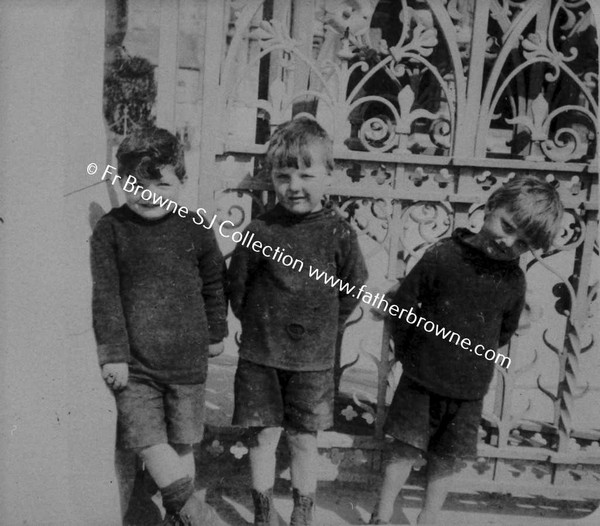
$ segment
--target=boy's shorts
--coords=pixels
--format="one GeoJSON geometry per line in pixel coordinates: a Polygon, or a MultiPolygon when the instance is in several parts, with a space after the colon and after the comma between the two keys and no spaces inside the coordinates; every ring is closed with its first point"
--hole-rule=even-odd
{"type": "Polygon", "coordinates": [[[117,425],[117,447],[124,449],[137,449],[165,443],[176,444],[193,444],[201,441],[203,433],[205,384],[166,384],[157,382],[145,376],[130,375],[126,387],[115,394],[118,414],[117,425]]]}
{"type": "Polygon", "coordinates": [[[235,377],[235,406],[232,425],[247,427],[287,427],[298,431],[312,433],[332,427],[333,423],[333,400],[334,386],[332,369],[321,371],[288,371],[258,364],[240,358],[235,377]]]}
{"type": "Polygon", "coordinates": [[[396,439],[424,451],[443,457],[475,457],[477,453],[478,432],[481,419],[483,400],[461,400],[441,396],[429,391],[405,375],[402,375],[390,406],[384,427],[384,432],[396,439]]]}

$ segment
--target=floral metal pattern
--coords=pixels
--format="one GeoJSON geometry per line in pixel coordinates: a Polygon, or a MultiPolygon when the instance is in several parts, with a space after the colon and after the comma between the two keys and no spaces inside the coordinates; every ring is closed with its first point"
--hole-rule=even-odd
{"type": "MultiPolygon", "coordinates": [[[[211,146],[215,162],[201,168],[216,175],[221,217],[234,217],[240,229],[260,210],[274,203],[269,183],[260,166],[271,130],[286,119],[308,114],[317,119],[333,137],[336,168],[332,175],[329,198],[357,230],[372,276],[369,287],[383,290],[405,274],[429,246],[461,226],[475,231],[481,226],[484,204],[490,193],[510,179],[531,172],[555,184],[568,209],[561,238],[548,254],[524,257],[523,263],[530,285],[527,307],[518,332],[507,351],[515,359],[512,368],[500,370],[485,402],[485,417],[490,426],[481,442],[499,449],[532,448],[583,459],[591,452],[576,448],[577,440],[588,437],[600,420],[600,413],[581,404],[600,385],[589,369],[599,372],[597,343],[590,332],[597,320],[598,289],[597,202],[598,73],[596,27],[589,2],[578,0],[409,0],[398,1],[318,0],[313,11],[302,8],[302,2],[280,3],[276,18],[271,3],[252,0],[232,2],[226,51],[215,96],[215,112],[221,117],[211,146]]],[[[346,376],[358,367],[377,366],[377,393],[354,392],[354,402],[340,408],[342,420],[362,420],[380,433],[384,406],[399,375],[390,365],[388,336],[380,323],[366,316],[348,330],[343,358],[346,376]],[[376,415],[369,402],[377,398],[376,415]]]]}

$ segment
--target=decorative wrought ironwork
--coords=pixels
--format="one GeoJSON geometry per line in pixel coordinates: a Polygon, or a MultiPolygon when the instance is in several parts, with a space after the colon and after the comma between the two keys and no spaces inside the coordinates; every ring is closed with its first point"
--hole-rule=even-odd
{"type": "MultiPolygon", "coordinates": [[[[507,180],[531,172],[554,183],[568,208],[561,237],[549,253],[523,258],[530,287],[527,308],[519,330],[507,351],[514,361],[510,369],[500,369],[486,400],[485,444],[510,456],[514,448],[527,448],[532,459],[542,449],[562,463],[565,453],[584,460],[591,450],[573,449],[582,435],[597,442],[599,411],[583,419],[579,402],[600,386],[596,377],[585,377],[585,367],[600,368],[588,358],[599,349],[590,334],[590,317],[597,321],[598,276],[593,269],[598,260],[597,215],[598,74],[596,28],[589,2],[582,0],[487,0],[315,1],[316,10],[285,8],[287,4],[251,0],[234,2],[220,80],[206,79],[205,86],[213,86],[218,125],[210,147],[215,159],[201,171],[217,174],[214,185],[228,197],[223,210],[233,207],[241,229],[256,211],[274,203],[268,180],[259,167],[272,128],[302,113],[315,117],[332,135],[337,168],[332,175],[329,197],[358,231],[375,287],[388,287],[411,268],[426,248],[459,226],[479,230],[487,197],[507,180]],[[273,8],[282,9],[272,21],[273,8]],[[235,204],[228,199],[244,195],[235,204]]],[[[398,380],[397,367],[391,371],[389,333],[367,315],[349,329],[339,363],[354,364],[342,370],[345,376],[362,367],[379,376],[377,389],[366,394],[355,389],[355,401],[342,409],[348,418],[372,413],[363,406],[377,396],[376,420],[369,424],[380,432],[387,384],[398,380]]]]}

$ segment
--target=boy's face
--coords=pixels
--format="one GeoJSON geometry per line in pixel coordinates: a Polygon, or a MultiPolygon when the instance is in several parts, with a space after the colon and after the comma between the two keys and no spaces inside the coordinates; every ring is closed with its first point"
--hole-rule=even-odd
{"type": "Polygon", "coordinates": [[[276,194],[281,205],[291,213],[301,215],[320,210],[322,206],[322,201],[328,181],[329,175],[326,165],[324,148],[317,144],[310,144],[306,146],[312,161],[309,167],[304,164],[301,159],[298,159],[298,168],[290,167],[282,167],[274,168],[271,176],[276,194]]]}
{"type": "Polygon", "coordinates": [[[479,233],[476,236],[477,244],[491,259],[506,261],[513,260],[518,258],[529,249],[529,244],[527,239],[522,230],[518,227],[513,218],[513,213],[509,211],[506,207],[501,206],[491,210],[486,210],[484,223],[479,233]]]}
{"type": "MultiPolygon", "coordinates": [[[[177,202],[183,184],[175,174],[175,170],[173,165],[165,165],[159,168],[161,179],[151,179],[138,176],[136,184],[150,191],[152,195],[149,200],[145,200],[142,196],[142,188],[135,192],[124,192],[127,206],[134,212],[145,219],[152,220],[156,220],[161,218],[170,213],[173,208],[171,205],[167,210],[167,204],[160,206],[158,199],[155,205],[154,201],[154,195],[163,198],[163,202],[170,200],[177,202]]],[[[144,192],[144,197],[148,197],[148,192],[144,192]]]]}

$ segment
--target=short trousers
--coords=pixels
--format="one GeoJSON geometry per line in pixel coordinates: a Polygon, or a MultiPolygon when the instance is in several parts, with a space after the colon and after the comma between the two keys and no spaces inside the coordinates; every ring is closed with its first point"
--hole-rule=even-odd
{"type": "Polygon", "coordinates": [[[235,406],[232,425],[247,427],[283,427],[312,433],[333,427],[333,404],[334,392],[333,369],[318,371],[289,371],[271,367],[240,359],[237,367],[234,384],[235,398],[235,406]]]}
{"type": "Polygon", "coordinates": [[[130,375],[126,387],[121,391],[115,393],[118,414],[117,423],[117,447],[124,449],[137,449],[165,443],[176,444],[193,444],[202,441],[204,416],[204,398],[205,384],[167,384],[157,382],[145,376],[130,375]]]}
{"type": "Polygon", "coordinates": [[[475,457],[477,453],[477,441],[483,406],[483,400],[461,400],[441,396],[429,391],[403,374],[389,408],[384,428],[384,432],[396,439],[424,451],[429,452],[441,457],[453,457],[462,458],[475,457]]]}

